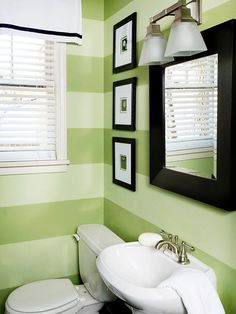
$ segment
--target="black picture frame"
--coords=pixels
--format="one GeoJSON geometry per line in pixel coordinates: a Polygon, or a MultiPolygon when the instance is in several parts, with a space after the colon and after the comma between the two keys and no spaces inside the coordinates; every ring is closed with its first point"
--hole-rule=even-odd
{"type": "Polygon", "coordinates": [[[136,191],[136,182],[135,169],[136,165],[135,164],[136,160],[135,153],[135,149],[136,143],[134,138],[130,138],[112,137],[112,165],[113,183],[119,185],[132,191],[136,191]]]}
{"type": "Polygon", "coordinates": [[[149,67],[150,92],[150,183],[154,185],[192,198],[218,207],[230,211],[236,210],[234,191],[233,187],[236,174],[236,146],[234,142],[236,138],[236,129],[234,125],[236,118],[236,110],[235,106],[236,100],[236,60],[235,56],[236,50],[236,20],[231,20],[203,31],[202,35],[207,46],[208,50],[195,56],[182,58],[169,64],[170,65],[218,53],[218,111],[217,134],[217,177],[211,179],[192,175],[172,170],[165,167],[165,108],[164,97],[165,68],[169,65],[155,66],[149,67]]]}
{"type": "Polygon", "coordinates": [[[134,78],[130,78],[123,80],[117,81],[113,83],[113,103],[112,124],[112,128],[114,129],[132,131],[136,131],[136,91],[137,77],[132,77],[134,78]]]}
{"type": "Polygon", "coordinates": [[[137,17],[137,13],[135,12],[124,19],[113,26],[113,65],[112,70],[113,68],[113,73],[118,73],[124,71],[129,70],[136,67],[136,39],[137,17]]]}

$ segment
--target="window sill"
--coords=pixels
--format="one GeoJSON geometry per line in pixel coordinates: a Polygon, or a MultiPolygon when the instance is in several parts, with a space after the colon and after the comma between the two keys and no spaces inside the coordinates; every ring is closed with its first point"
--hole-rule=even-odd
{"type": "Polygon", "coordinates": [[[58,161],[35,161],[13,162],[1,162],[0,165],[0,175],[8,175],[27,174],[48,173],[66,172],[67,171],[67,167],[70,163],[69,160],[62,160],[58,161]]]}

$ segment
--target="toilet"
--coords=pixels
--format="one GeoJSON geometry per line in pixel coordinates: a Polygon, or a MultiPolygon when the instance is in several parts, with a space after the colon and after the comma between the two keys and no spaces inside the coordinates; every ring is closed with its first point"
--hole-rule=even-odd
{"type": "Polygon", "coordinates": [[[55,314],[59,313],[74,314],[94,314],[99,312],[105,302],[110,302],[115,300],[115,296],[110,292],[103,282],[96,268],[96,258],[103,249],[109,246],[123,242],[125,242],[104,225],[94,224],[87,224],[78,227],[75,237],[78,242],[80,276],[81,276],[83,284],[79,285],[73,285],[69,279],[52,279],[33,282],[22,286],[14,290],[7,298],[5,306],[5,314],[55,314]]]}

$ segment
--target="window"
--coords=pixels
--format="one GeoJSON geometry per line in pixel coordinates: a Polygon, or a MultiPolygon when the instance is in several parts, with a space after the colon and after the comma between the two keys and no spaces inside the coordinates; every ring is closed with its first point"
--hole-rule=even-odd
{"type": "Polygon", "coordinates": [[[167,67],[165,74],[165,107],[166,128],[165,132],[166,136],[166,162],[209,157],[214,157],[216,153],[217,107],[218,73],[218,54],[209,56],[167,67]]]}
{"type": "Polygon", "coordinates": [[[0,38],[0,174],[10,174],[30,172],[44,172],[65,171],[67,162],[66,157],[65,90],[65,48],[64,44],[57,44],[53,42],[33,38],[5,35],[1,35],[0,38]]]}

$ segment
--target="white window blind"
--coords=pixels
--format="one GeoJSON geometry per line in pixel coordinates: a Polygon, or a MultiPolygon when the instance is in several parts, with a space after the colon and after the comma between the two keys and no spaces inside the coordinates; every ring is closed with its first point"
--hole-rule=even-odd
{"type": "Polygon", "coordinates": [[[0,38],[0,162],[14,161],[57,160],[56,140],[56,106],[57,98],[56,94],[55,57],[55,44],[45,40],[5,35],[1,35],[0,38]]]}
{"type": "Polygon", "coordinates": [[[166,124],[165,128],[166,144],[166,162],[171,161],[182,160],[206,157],[213,157],[216,150],[216,135],[217,113],[217,96],[218,74],[218,54],[167,67],[165,73],[165,118],[166,124]]]}

